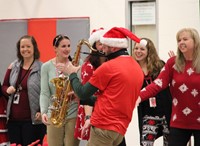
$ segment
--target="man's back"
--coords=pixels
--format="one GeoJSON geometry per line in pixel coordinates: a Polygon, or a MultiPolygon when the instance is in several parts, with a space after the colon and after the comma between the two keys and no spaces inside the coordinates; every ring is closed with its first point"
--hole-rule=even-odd
{"type": "Polygon", "coordinates": [[[91,124],[96,127],[99,128],[116,131],[124,135],[132,117],[132,113],[135,105],[135,102],[138,96],[141,87],[143,82],[143,75],[142,71],[140,67],[133,58],[127,55],[122,55],[105,63],[101,66],[94,72],[94,76],[89,81],[91,84],[99,89],[101,94],[99,95],[97,100],[95,104],[95,108],[91,120],[91,124]]]}

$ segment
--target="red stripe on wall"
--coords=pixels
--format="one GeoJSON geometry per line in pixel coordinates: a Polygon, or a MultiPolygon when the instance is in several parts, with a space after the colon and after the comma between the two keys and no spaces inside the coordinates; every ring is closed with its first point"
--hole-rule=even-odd
{"type": "Polygon", "coordinates": [[[52,42],[53,42],[53,39],[56,35],[56,19],[30,19],[32,20],[28,20],[28,34],[34,36],[37,42],[39,50],[40,50],[40,60],[43,62],[45,62],[54,57],[55,57],[55,54],[52,42]]]}

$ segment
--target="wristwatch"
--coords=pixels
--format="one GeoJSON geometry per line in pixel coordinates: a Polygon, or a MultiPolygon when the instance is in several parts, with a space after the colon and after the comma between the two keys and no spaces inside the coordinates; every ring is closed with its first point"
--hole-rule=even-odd
{"type": "Polygon", "coordinates": [[[85,121],[89,119],[90,119],[91,115],[86,115],[85,117],[85,121]]]}

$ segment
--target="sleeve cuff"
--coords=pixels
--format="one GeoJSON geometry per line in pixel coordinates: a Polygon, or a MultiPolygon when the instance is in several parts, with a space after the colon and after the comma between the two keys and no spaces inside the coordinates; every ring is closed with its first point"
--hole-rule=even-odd
{"type": "Polygon", "coordinates": [[[71,75],[70,73],[69,80],[71,81],[76,78],[78,78],[77,75],[77,73],[72,73],[71,75]]]}

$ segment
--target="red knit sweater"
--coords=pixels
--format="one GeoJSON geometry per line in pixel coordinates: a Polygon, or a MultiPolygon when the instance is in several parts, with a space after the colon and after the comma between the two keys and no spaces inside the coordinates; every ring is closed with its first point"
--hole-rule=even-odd
{"type": "Polygon", "coordinates": [[[200,130],[200,74],[197,74],[193,68],[192,67],[192,61],[186,61],[185,68],[183,73],[178,73],[175,69],[174,67],[175,63],[175,57],[169,59],[162,70],[160,74],[154,82],[142,90],[140,94],[141,99],[144,100],[155,95],[160,91],[164,89],[170,84],[170,88],[173,100],[172,107],[172,112],[170,126],[172,127],[186,129],[196,129],[200,130]]]}

